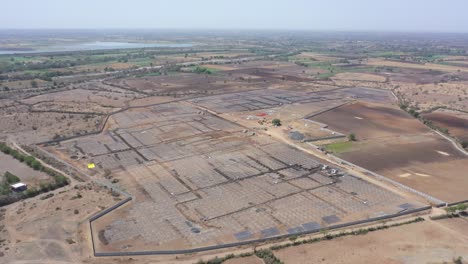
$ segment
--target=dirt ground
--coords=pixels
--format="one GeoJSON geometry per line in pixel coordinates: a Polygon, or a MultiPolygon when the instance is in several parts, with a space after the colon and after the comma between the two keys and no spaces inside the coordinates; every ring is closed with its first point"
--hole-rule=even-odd
{"type": "Polygon", "coordinates": [[[438,106],[444,106],[459,110],[468,111],[468,82],[454,82],[452,83],[441,83],[419,84],[403,84],[395,83],[397,87],[394,93],[400,94],[403,98],[422,110],[426,110],[438,106]]]}
{"type": "Polygon", "coordinates": [[[441,71],[452,72],[456,72],[460,71],[467,72],[468,68],[445,65],[428,63],[422,64],[414,63],[410,63],[395,61],[386,60],[378,59],[370,59],[367,61],[367,65],[378,66],[383,66],[403,68],[419,69],[428,70],[441,71]]]}
{"type": "Polygon", "coordinates": [[[118,198],[109,194],[109,190],[91,183],[87,183],[74,187],[66,187],[53,191],[54,196],[44,200],[45,194],[7,206],[0,224],[2,231],[1,239],[5,239],[0,246],[0,252],[4,254],[0,259],[0,263],[39,263],[75,263],[81,263],[89,253],[87,233],[87,219],[99,211],[115,203],[118,198]]]}
{"type": "Polygon", "coordinates": [[[224,262],[224,264],[262,264],[264,263],[263,260],[255,256],[252,256],[248,257],[231,259],[227,261],[224,262]]]}
{"type": "Polygon", "coordinates": [[[468,259],[468,220],[465,218],[452,219],[433,221],[427,221],[420,223],[412,224],[381,231],[374,232],[359,236],[351,236],[318,243],[286,248],[278,251],[274,251],[274,254],[285,263],[335,263],[383,263],[387,264],[426,263],[452,263],[452,260],[461,256],[464,260],[468,259]]]}
{"type": "Polygon", "coordinates": [[[187,73],[179,73],[175,74],[158,76],[149,76],[138,78],[115,79],[109,82],[115,85],[128,89],[148,94],[148,95],[169,96],[185,97],[190,96],[204,96],[212,94],[216,94],[244,90],[249,90],[261,88],[265,88],[273,83],[278,82],[274,79],[265,80],[261,79],[248,79],[241,76],[229,75],[220,75],[214,74],[210,75],[187,73]]]}
{"type": "MultiPolygon", "coordinates": [[[[104,84],[99,80],[70,85],[65,90],[16,100],[2,100],[0,132],[26,144],[54,138],[55,134],[69,136],[98,130],[107,114],[126,107],[150,105],[220,94],[216,107],[220,109],[233,102],[231,94],[241,91],[259,90],[240,103],[249,110],[227,112],[219,111],[219,116],[244,126],[236,128],[241,135],[254,137],[266,130],[262,137],[288,137],[290,131],[298,131],[308,137],[321,137],[333,135],[320,124],[307,122],[301,118],[352,101],[359,101],[316,116],[312,118],[343,134],[356,133],[358,140],[351,148],[338,156],[448,202],[466,199],[468,160],[443,139],[431,132],[418,121],[396,107],[395,97],[390,93],[390,89],[422,109],[443,105],[463,110],[468,110],[467,81],[445,81],[466,74],[458,65],[416,64],[371,59],[367,64],[376,68],[394,67],[396,72],[344,72],[326,80],[317,80],[314,76],[328,71],[319,68],[299,66],[292,62],[276,61],[252,61],[247,63],[205,66],[217,70],[211,75],[186,73],[113,79],[104,84]],[[279,107],[261,96],[271,96],[281,90],[276,99],[291,99],[279,107]],[[271,125],[272,118],[280,118],[284,126],[276,128],[271,125]],[[311,103],[300,102],[306,96],[310,97],[311,103]],[[90,116],[91,111],[103,114],[90,116]],[[264,125],[257,122],[265,119],[264,125]]],[[[246,161],[242,153],[217,154],[209,148],[237,142],[225,137],[219,122],[206,121],[205,110],[192,109],[170,119],[169,112],[183,109],[183,105],[212,109],[213,98],[182,102],[172,108],[137,109],[123,112],[110,118],[104,133],[77,144],[83,149],[96,151],[97,166],[111,167],[112,178],[120,181],[117,185],[133,191],[137,199],[152,197],[156,204],[134,203],[131,212],[141,216],[126,219],[118,213],[115,219],[115,232],[107,234],[117,241],[122,233],[117,232],[123,221],[140,224],[128,234],[140,234],[131,250],[137,250],[143,236],[155,236],[157,243],[163,243],[159,236],[169,240],[174,237],[169,228],[154,228],[155,219],[171,218],[169,209],[157,206],[171,204],[175,192],[179,203],[195,208],[184,212],[201,214],[197,208],[206,209],[206,214],[238,203],[242,194],[237,190],[231,201],[222,206],[208,206],[188,202],[193,198],[176,188],[186,189],[173,179],[199,180],[201,186],[226,175],[211,173],[204,164],[217,163],[218,171],[232,173],[246,173],[247,177],[254,175],[238,163],[229,169],[233,160],[246,161]],[[130,138],[130,134],[136,138],[123,149],[119,138],[130,138]],[[125,127],[126,122],[142,122],[140,127],[125,127]],[[185,124],[186,118],[196,112],[199,117],[185,124]],[[215,130],[207,132],[200,119],[215,130]],[[192,144],[197,152],[186,157],[192,144]],[[136,232],[141,226],[150,228],[140,233],[136,232]],[[151,119],[168,115],[168,120],[151,119]],[[150,156],[152,150],[161,156],[150,156]],[[130,154],[143,150],[143,155],[130,154]],[[189,131],[197,131],[193,139],[189,131]],[[180,148],[180,156],[172,156],[180,148]],[[162,179],[157,186],[154,178],[162,179]],[[157,167],[164,162],[167,168],[157,167]]],[[[174,256],[123,258],[91,258],[88,217],[118,201],[107,190],[89,183],[79,190],[71,188],[56,190],[53,197],[42,200],[43,195],[9,206],[0,225],[3,229],[0,239],[1,263],[33,263],[37,262],[62,263],[192,263],[197,256],[174,256]]],[[[458,251],[466,257],[466,219],[456,219],[448,221],[429,222],[401,227],[401,232],[389,231],[282,250],[277,253],[285,263],[341,263],[365,261],[388,263],[418,263],[451,261],[458,251]],[[454,232],[463,233],[461,241],[454,232]]],[[[213,223],[232,227],[243,221],[248,225],[253,225],[256,235],[274,225],[260,217],[263,211],[255,212],[251,209],[231,222],[213,223]]],[[[157,57],[153,61],[178,62],[221,56],[232,57],[245,56],[248,51],[216,52],[157,57]]],[[[436,115],[434,120],[451,125],[450,131],[460,136],[468,135],[465,124],[436,115]]],[[[335,63],[340,58],[314,53],[303,53],[295,57],[301,60],[335,63]]],[[[344,204],[354,199],[342,199],[335,191],[313,193],[346,208],[355,208],[344,204]]],[[[302,157],[284,148],[279,153],[289,166],[302,157]]],[[[192,240],[186,246],[211,245],[211,240],[202,241],[187,231],[182,237],[190,236],[192,240]]],[[[230,260],[225,263],[263,263],[257,257],[230,260]]],[[[14,167],[12,172],[18,175],[27,174],[37,180],[39,175],[25,172],[14,167]]],[[[88,160],[70,160],[71,164],[84,168],[88,160]]],[[[298,207],[298,215],[318,211],[298,207]]],[[[13,89],[30,85],[26,83],[12,83],[13,89]]],[[[123,63],[109,66],[119,69],[131,66],[123,63]]],[[[181,217],[176,223],[186,228],[187,222],[181,217]]],[[[234,238],[218,236],[217,243],[234,238]]],[[[167,243],[164,248],[171,249],[181,245],[167,243]]],[[[72,156],[67,153],[59,157],[66,160],[72,156]]],[[[369,201],[383,197],[378,192],[369,201]]],[[[222,189],[223,200],[230,189],[222,189]]],[[[246,147],[245,152],[252,156],[253,150],[246,147]]],[[[108,223],[104,222],[97,230],[103,230],[108,223]]],[[[148,242],[147,249],[158,248],[148,242]]],[[[128,246],[125,241],[115,245],[128,246]]],[[[58,145],[61,151],[68,145],[58,145]]],[[[0,166],[5,163],[0,154],[0,166]]],[[[306,204],[293,200],[291,204],[306,204]]],[[[228,231],[233,234],[243,229],[228,231]]],[[[294,207],[286,204],[284,210],[294,207]]],[[[240,189],[247,190],[250,183],[240,189]]],[[[209,198],[215,195],[202,193],[209,198]]],[[[286,212],[285,218],[294,215],[286,212]]],[[[451,62],[458,63],[454,57],[451,62]]]]}
{"type": "Polygon", "coordinates": [[[37,186],[41,183],[46,183],[51,180],[50,176],[42,172],[34,170],[25,164],[20,162],[9,155],[3,154],[5,153],[0,153],[0,177],[2,177],[5,172],[8,171],[13,174],[20,178],[21,182],[25,183],[29,186],[37,186]]]}
{"type": "Polygon", "coordinates": [[[341,153],[335,153],[340,157],[353,163],[407,185],[417,190],[422,191],[440,199],[451,202],[467,199],[465,187],[468,183],[468,179],[464,173],[468,168],[468,157],[455,148],[451,143],[426,128],[421,122],[396,108],[369,104],[356,103],[338,108],[313,117],[312,119],[329,125],[329,129],[336,130],[344,134],[355,133],[358,141],[352,143],[352,147],[341,153]]]}
{"type": "Polygon", "coordinates": [[[311,119],[325,124],[329,124],[329,128],[335,130],[344,134],[355,133],[359,140],[364,140],[392,136],[398,136],[404,134],[420,133],[427,132],[425,126],[417,121],[406,113],[395,107],[386,106],[378,104],[360,103],[356,103],[344,106],[319,115],[311,119]]]}
{"type": "Polygon", "coordinates": [[[334,80],[342,80],[361,81],[380,82],[385,82],[386,78],[382,76],[373,74],[359,73],[340,73],[331,78],[334,80]]]}
{"type": "Polygon", "coordinates": [[[30,112],[26,106],[15,106],[1,109],[2,121],[0,124],[0,136],[9,136],[14,138],[19,142],[26,144],[35,143],[53,139],[56,135],[63,136],[70,136],[95,131],[99,128],[104,118],[104,115],[80,114],[75,114],[51,112],[30,112]]]}
{"type": "Polygon", "coordinates": [[[468,141],[468,114],[446,110],[442,110],[423,115],[425,118],[433,122],[433,124],[442,128],[447,128],[450,135],[464,141],[468,141]]]}
{"type": "Polygon", "coordinates": [[[313,52],[303,52],[300,54],[295,56],[295,57],[305,59],[315,60],[318,61],[335,61],[338,59],[335,57],[329,56],[313,52]]]}

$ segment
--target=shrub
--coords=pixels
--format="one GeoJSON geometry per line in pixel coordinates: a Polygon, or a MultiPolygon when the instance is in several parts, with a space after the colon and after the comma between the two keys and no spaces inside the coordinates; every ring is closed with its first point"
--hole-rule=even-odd
{"type": "Polygon", "coordinates": [[[33,80],[30,82],[30,83],[33,88],[37,88],[38,86],[38,85],[37,81],[33,80]]]}
{"type": "Polygon", "coordinates": [[[33,197],[39,194],[40,192],[39,190],[34,187],[32,187],[28,189],[25,193],[26,197],[33,197]]]}
{"type": "Polygon", "coordinates": [[[414,109],[412,108],[408,110],[408,113],[414,117],[417,118],[419,117],[419,113],[414,109]]]}
{"type": "Polygon", "coordinates": [[[210,69],[198,66],[193,70],[194,73],[201,74],[212,74],[212,71],[210,69]]]}
{"type": "Polygon", "coordinates": [[[35,170],[40,170],[42,168],[42,164],[38,161],[37,160],[33,160],[31,163],[31,167],[35,170]]]}
{"type": "Polygon", "coordinates": [[[263,260],[265,264],[282,264],[283,262],[278,259],[273,253],[271,250],[266,249],[264,250],[260,250],[255,252],[255,255],[263,260]]]}
{"type": "Polygon", "coordinates": [[[353,133],[352,133],[348,135],[348,140],[351,141],[356,141],[357,139],[356,140],[356,135],[353,133]]]}
{"type": "Polygon", "coordinates": [[[41,200],[45,200],[50,198],[54,196],[54,194],[52,193],[50,193],[41,197],[40,198],[41,200]]]}
{"type": "Polygon", "coordinates": [[[468,141],[462,141],[461,144],[462,147],[464,148],[468,148],[468,141]]]}
{"type": "Polygon", "coordinates": [[[457,205],[451,206],[445,209],[448,213],[455,213],[459,212],[464,211],[468,208],[467,204],[465,204],[461,203],[463,204],[459,204],[457,205]]]}
{"type": "Polygon", "coordinates": [[[273,125],[276,126],[281,126],[281,122],[280,119],[273,119],[272,122],[273,125]]]}
{"type": "Polygon", "coordinates": [[[13,174],[8,171],[7,170],[4,174],[6,181],[9,184],[13,184],[19,182],[20,182],[20,178],[13,174]]]}
{"type": "Polygon", "coordinates": [[[24,160],[28,166],[32,166],[32,164],[35,160],[36,159],[32,156],[26,156],[28,157],[24,158],[24,160]]]}

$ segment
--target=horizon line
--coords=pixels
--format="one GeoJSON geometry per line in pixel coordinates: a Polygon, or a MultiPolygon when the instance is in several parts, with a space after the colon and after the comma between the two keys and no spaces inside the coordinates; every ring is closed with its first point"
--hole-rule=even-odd
{"type": "Polygon", "coordinates": [[[49,27],[29,28],[25,27],[17,28],[0,28],[0,31],[12,31],[19,30],[17,31],[33,30],[38,31],[51,30],[64,31],[62,30],[87,31],[121,30],[135,31],[144,30],[148,31],[152,30],[157,31],[198,31],[226,31],[263,32],[285,32],[289,31],[294,32],[304,32],[327,33],[399,33],[404,33],[447,34],[468,34],[468,31],[456,31],[434,30],[393,30],[387,29],[383,30],[373,29],[324,29],[278,28],[188,28],[176,27],[172,28],[154,27],[135,27],[131,28],[121,27],[106,27],[96,28],[82,27],[84,28],[76,27],[69,27],[65,28],[55,27],[49,27]]]}

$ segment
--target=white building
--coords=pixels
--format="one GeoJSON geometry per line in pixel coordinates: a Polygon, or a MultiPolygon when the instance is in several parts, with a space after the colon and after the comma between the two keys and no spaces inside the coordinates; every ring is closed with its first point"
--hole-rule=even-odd
{"type": "Polygon", "coordinates": [[[12,190],[16,192],[21,192],[26,190],[27,189],[27,185],[23,183],[19,182],[11,185],[10,185],[12,190]]]}

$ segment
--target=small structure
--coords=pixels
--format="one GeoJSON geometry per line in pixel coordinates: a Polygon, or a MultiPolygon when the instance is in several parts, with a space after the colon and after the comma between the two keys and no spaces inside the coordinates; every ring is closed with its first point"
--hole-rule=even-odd
{"type": "Polygon", "coordinates": [[[10,186],[12,190],[12,191],[17,192],[21,192],[26,190],[27,189],[27,185],[21,182],[16,183],[11,185],[10,186]]]}

